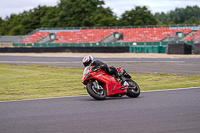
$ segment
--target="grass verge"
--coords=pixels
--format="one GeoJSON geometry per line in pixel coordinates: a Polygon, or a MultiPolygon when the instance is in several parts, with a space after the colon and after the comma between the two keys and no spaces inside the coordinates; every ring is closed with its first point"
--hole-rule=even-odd
{"type": "MultiPolygon", "coordinates": [[[[82,75],[83,69],[79,68],[65,68],[61,67],[39,66],[34,65],[24,66],[10,65],[4,64],[0,64],[0,101],[15,100],[29,99],[44,98],[55,97],[70,96],[83,95],[87,95],[87,91],[84,89],[84,85],[81,82],[82,75]]],[[[135,74],[131,73],[132,79],[138,83],[141,89],[141,91],[154,90],[173,89],[177,88],[196,87],[200,86],[200,75],[182,75],[160,74],[135,74]]]]}

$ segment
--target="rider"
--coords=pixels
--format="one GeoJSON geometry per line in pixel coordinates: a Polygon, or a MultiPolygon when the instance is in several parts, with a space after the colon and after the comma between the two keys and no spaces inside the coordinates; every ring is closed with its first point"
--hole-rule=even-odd
{"type": "Polygon", "coordinates": [[[90,55],[86,56],[83,58],[83,65],[86,67],[90,65],[95,67],[94,68],[94,69],[98,69],[102,68],[104,70],[110,75],[116,77],[120,77],[120,75],[115,67],[111,66],[113,67],[108,67],[107,64],[102,62],[103,61],[97,60],[94,61],[94,58],[90,55]]]}

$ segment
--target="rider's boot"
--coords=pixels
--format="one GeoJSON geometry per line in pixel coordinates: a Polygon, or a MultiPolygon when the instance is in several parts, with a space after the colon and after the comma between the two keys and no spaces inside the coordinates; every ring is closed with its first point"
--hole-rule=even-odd
{"type": "Polygon", "coordinates": [[[123,74],[126,72],[124,69],[122,70],[121,71],[117,73],[117,78],[118,76],[121,81],[122,86],[123,85],[125,81],[123,74]]]}
{"type": "Polygon", "coordinates": [[[125,81],[125,79],[123,75],[123,73],[118,73],[118,76],[121,82],[121,86],[123,86],[119,89],[123,90],[127,88],[129,84],[125,81]]]}
{"type": "MultiPolygon", "coordinates": [[[[122,75],[127,72],[126,71],[125,69],[121,69],[121,67],[117,67],[119,68],[115,69],[115,73],[116,77],[120,79],[121,85],[122,87],[121,88],[122,90],[128,87],[128,83],[124,80],[126,80],[124,76],[122,75]]],[[[111,68],[110,67],[110,69],[111,69],[111,68]]]]}

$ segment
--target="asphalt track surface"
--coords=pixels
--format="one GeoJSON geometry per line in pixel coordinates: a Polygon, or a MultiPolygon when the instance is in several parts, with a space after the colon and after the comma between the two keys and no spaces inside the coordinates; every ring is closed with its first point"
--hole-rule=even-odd
{"type": "Polygon", "coordinates": [[[108,98],[103,101],[98,101],[93,99],[89,96],[68,97],[47,99],[16,101],[0,102],[0,132],[3,133],[200,133],[200,88],[192,88],[190,89],[184,89],[165,91],[144,92],[137,98],[130,98],[126,97],[116,98],[108,98]]]}
{"type": "MultiPolygon", "coordinates": [[[[173,74],[194,75],[199,75],[200,73],[200,58],[94,58],[100,60],[106,63],[110,66],[114,66],[116,67],[120,66],[124,68],[129,72],[138,73],[162,73],[173,74]]],[[[25,65],[46,65],[50,66],[69,67],[76,67],[83,68],[82,62],[82,58],[80,57],[46,57],[40,56],[42,57],[28,56],[8,56],[0,55],[0,63],[10,64],[25,65]]]]}
{"type": "MultiPolygon", "coordinates": [[[[184,89],[164,91],[141,92],[141,95],[137,98],[129,98],[125,96],[120,98],[108,98],[103,101],[98,101],[93,99],[89,96],[68,97],[44,99],[0,102],[0,133],[79,133],[135,133],[200,133],[200,88],[191,88],[189,89],[184,89]]],[[[183,58],[111,58],[95,58],[105,62],[110,66],[121,66],[125,68],[130,72],[159,73],[166,73],[192,75],[200,74],[200,59],[198,58],[191,59],[183,58]]],[[[83,68],[80,57],[45,57],[23,56],[0,56],[0,63],[20,65],[44,65],[66,67],[76,67],[83,68]]]]}

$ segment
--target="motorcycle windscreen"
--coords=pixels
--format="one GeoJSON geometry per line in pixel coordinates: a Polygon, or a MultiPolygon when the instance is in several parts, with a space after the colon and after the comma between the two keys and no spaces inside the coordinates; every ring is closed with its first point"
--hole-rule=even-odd
{"type": "Polygon", "coordinates": [[[86,67],[85,68],[83,73],[83,77],[84,75],[92,66],[88,66],[86,67]]]}

